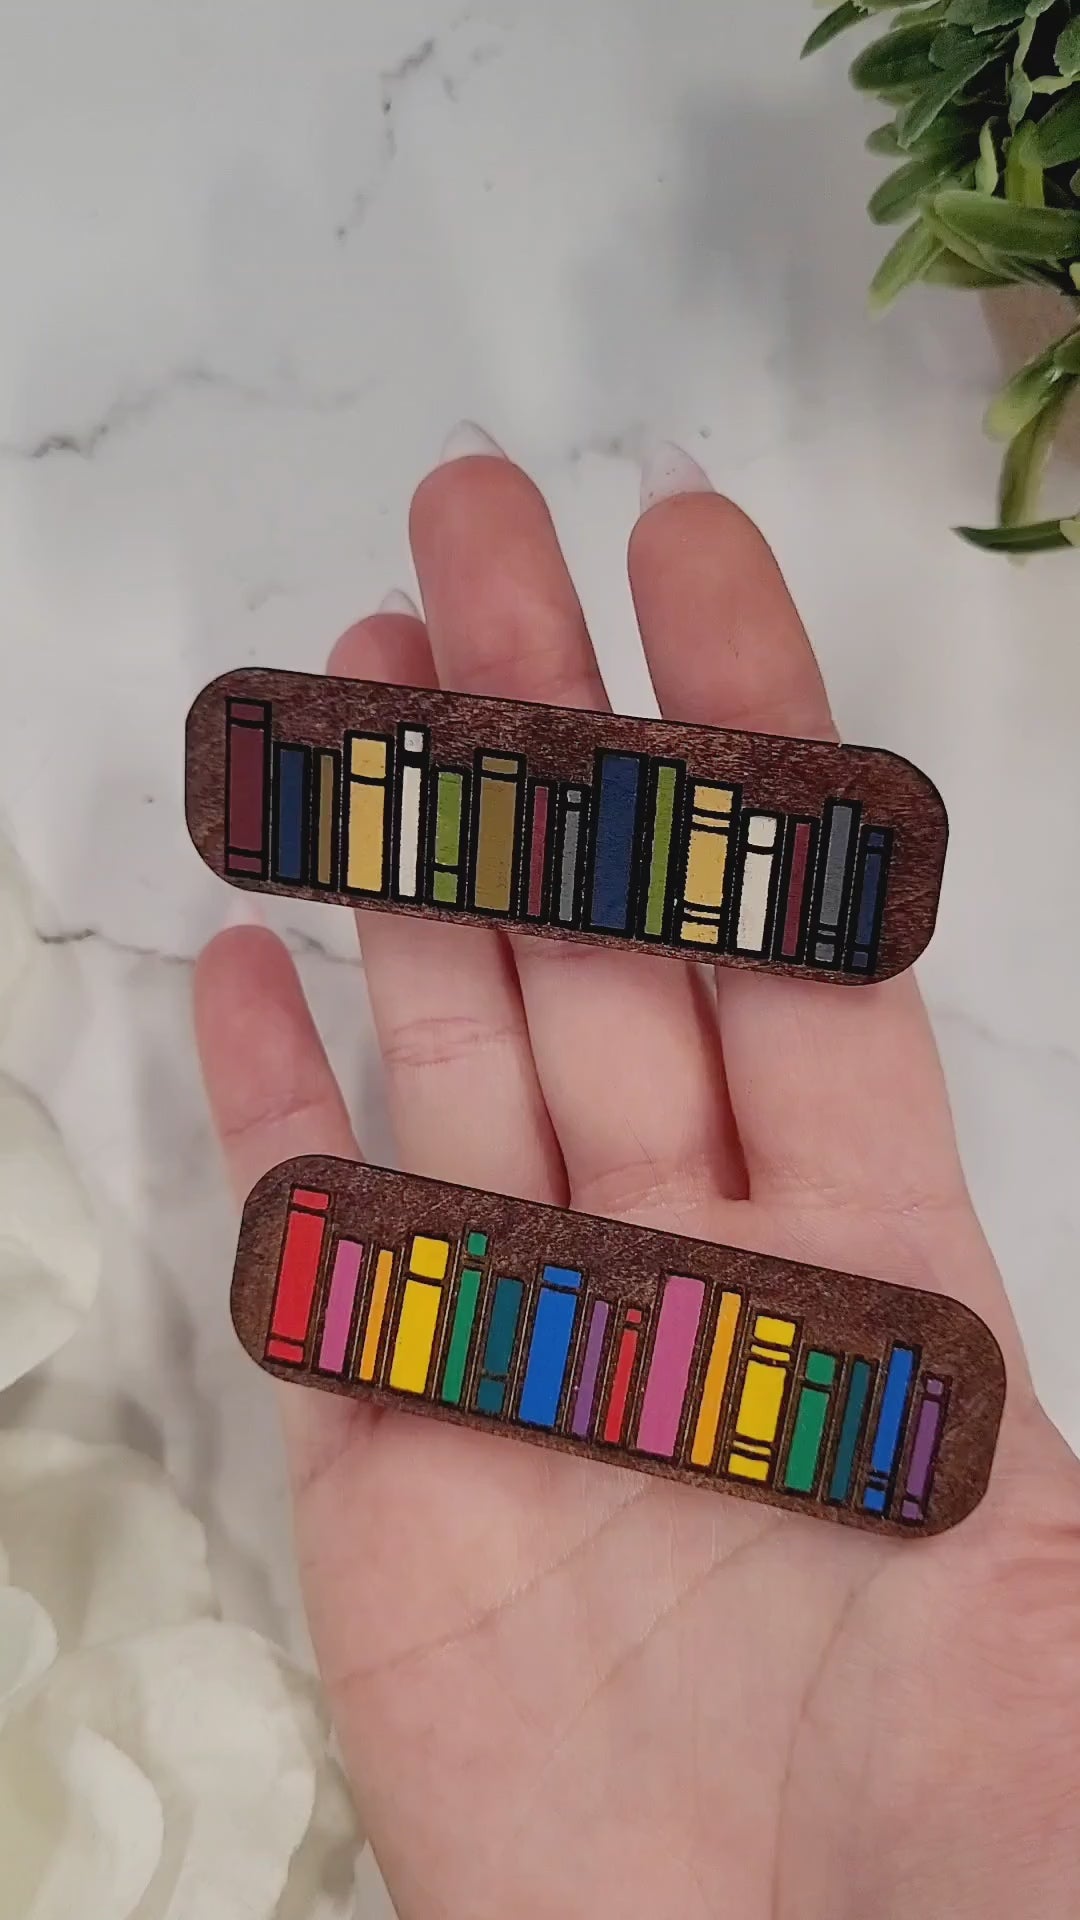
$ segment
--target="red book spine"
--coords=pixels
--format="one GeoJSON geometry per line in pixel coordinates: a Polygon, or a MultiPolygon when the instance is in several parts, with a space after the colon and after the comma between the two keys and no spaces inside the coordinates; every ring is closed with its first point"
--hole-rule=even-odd
{"type": "Polygon", "coordinates": [[[807,820],[796,820],[789,823],[789,848],[786,898],[782,908],[781,935],[777,950],[779,958],[796,961],[804,957],[806,926],[808,915],[810,882],[812,878],[815,832],[815,824],[807,820]]]}
{"type": "Polygon", "coordinates": [[[617,1444],[622,1440],[628,1397],[639,1345],[642,1314],[638,1309],[627,1309],[625,1325],[620,1340],[609,1399],[604,1422],[602,1437],[606,1442],[617,1444]]]}
{"type": "Polygon", "coordinates": [[[326,1235],[329,1194],[296,1187],[292,1192],[287,1217],[265,1356],[289,1364],[299,1365],[303,1363],[326,1235]]]}
{"type": "Polygon", "coordinates": [[[543,784],[536,784],[533,795],[526,912],[528,917],[538,919],[544,916],[544,886],[549,826],[550,788],[543,784]]]}
{"type": "Polygon", "coordinates": [[[270,704],[229,698],[227,704],[225,873],[266,879],[268,868],[270,739],[270,704]]]}

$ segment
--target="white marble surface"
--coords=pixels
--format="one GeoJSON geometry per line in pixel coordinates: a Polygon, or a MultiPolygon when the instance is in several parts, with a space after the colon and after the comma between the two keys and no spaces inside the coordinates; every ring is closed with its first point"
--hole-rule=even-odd
{"type": "MultiPolygon", "coordinates": [[[[335,632],[409,577],[404,518],[410,491],[458,416],[479,418],[548,488],[618,706],[640,710],[646,697],[622,566],[643,435],[681,438],[770,533],[818,643],[847,738],[891,745],[926,766],[946,794],[955,828],[940,928],[922,971],[947,1064],[969,1176],[1028,1336],[1047,1405],[1080,1444],[1080,1297],[1073,1256],[1080,1218],[1080,892],[1080,653],[1075,618],[1080,558],[1055,557],[1021,571],[965,550],[947,528],[990,511],[996,462],[978,427],[995,364],[974,297],[923,293],[871,323],[862,294],[881,244],[862,214],[878,166],[859,147],[868,116],[846,89],[842,51],[800,67],[804,0],[202,0],[41,0],[6,12],[0,32],[0,246],[5,288],[0,308],[0,810],[34,880],[42,942],[34,995],[9,1057],[55,1113],[105,1215],[111,1255],[92,1335],[4,1406],[4,1415],[123,1435],[164,1459],[208,1524],[228,1610],[301,1645],[272,1407],[228,1331],[225,1298],[233,1225],[200,1097],[189,1028],[190,959],[230,903],[187,844],[182,815],[181,719],[198,686],[233,663],[318,667],[335,632]]],[[[272,919],[293,935],[307,986],[373,1152],[389,1151],[347,915],[287,903],[272,919]]]]}

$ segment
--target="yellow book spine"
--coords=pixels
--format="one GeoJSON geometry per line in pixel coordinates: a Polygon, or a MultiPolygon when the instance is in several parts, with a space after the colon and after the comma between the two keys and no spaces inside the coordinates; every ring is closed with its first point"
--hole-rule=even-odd
{"type": "Polygon", "coordinates": [[[472,897],[474,906],[483,911],[507,915],[512,912],[516,893],[521,817],[524,794],[524,762],[520,757],[482,754],[479,765],[479,789],[476,842],[472,876],[472,897]]]}
{"type": "Polygon", "coordinates": [[[742,1302],[737,1292],[724,1292],[721,1298],[713,1341],[705,1377],[690,1456],[692,1465],[707,1469],[713,1464],[725,1393],[729,1379],[742,1302]]]}
{"type": "Polygon", "coordinates": [[[450,1258],[449,1241],[418,1236],[413,1239],[409,1263],[409,1274],[402,1297],[389,1376],[389,1385],[399,1391],[420,1395],[425,1393],[430,1375],[443,1295],[443,1286],[450,1258]]]}
{"type": "Polygon", "coordinates": [[[769,1482],[774,1464],[774,1451],[791,1372],[797,1329],[795,1323],[764,1314],[756,1318],[727,1469],[730,1476],[762,1483],[769,1482]]]}
{"type": "Polygon", "coordinates": [[[330,888],[334,883],[334,849],[337,782],[336,755],[331,752],[320,752],[317,756],[317,824],[315,844],[315,876],[317,885],[330,888]]]}
{"type": "Polygon", "coordinates": [[[690,944],[719,949],[730,855],[730,843],[735,797],[734,788],[698,782],[692,788],[690,826],[679,928],[679,940],[690,944]]]}
{"type": "Polygon", "coordinates": [[[375,1380],[381,1334],[383,1328],[393,1275],[395,1255],[391,1250],[382,1249],[378,1255],[357,1373],[359,1380],[369,1382],[375,1380]]]}
{"type": "Polygon", "coordinates": [[[389,741],[379,736],[350,736],[347,742],[344,881],[347,890],[376,895],[385,894],[387,879],[387,823],[389,762],[389,741]]]}

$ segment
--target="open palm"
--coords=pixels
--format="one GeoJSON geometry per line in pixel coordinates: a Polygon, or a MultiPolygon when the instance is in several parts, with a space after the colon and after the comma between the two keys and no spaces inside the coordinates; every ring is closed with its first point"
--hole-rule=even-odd
{"type": "MultiPolygon", "coordinates": [[[[868,1920],[1074,1916],[1080,1907],[1080,1469],[1036,1405],[1003,1289],[966,1196],[935,1049],[911,978],[853,991],[563,943],[367,914],[359,931],[403,1166],[421,1173],[949,1293],[981,1312],[1004,1347],[1011,1382],[1002,1443],[988,1498],[953,1534],[900,1544],[503,1440],[290,1387],[280,1389],[292,1464],[298,1546],[315,1644],[355,1790],[402,1920],[868,1920]]],[[[603,684],[544,502],[526,476],[493,448],[445,462],[417,492],[411,529],[426,618],[386,610],[353,628],[334,650],[334,672],[582,707],[604,704],[603,684]]],[[[814,657],[771,555],[755,528],[683,460],[634,530],[629,564],[644,645],[662,712],[675,719],[826,738],[833,726],[814,657]]],[[[196,1010],[206,1081],[239,1196],[276,1162],[304,1153],[357,1154],[346,1111],[284,948],[254,927],[221,934],[199,962],[196,1010]]]]}

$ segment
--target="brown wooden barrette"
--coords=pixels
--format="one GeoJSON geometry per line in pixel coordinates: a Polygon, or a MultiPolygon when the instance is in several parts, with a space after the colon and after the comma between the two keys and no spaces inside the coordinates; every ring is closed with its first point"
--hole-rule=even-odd
{"type": "Polygon", "coordinates": [[[945,807],[931,782],[908,762],[886,751],[252,668],[218,678],[198,696],[187,719],[186,806],[190,833],[203,859],[226,881],[258,890],[669,953],[852,983],[886,978],[914,962],[933,932],[947,838],[945,807]]]}
{"type": "Polygon", "coordinates": [[[953,1299],[333,1158],[309,1157],[278,1166],[257,1185],[244,1210],[232,1289],[232,1314],[241,1341],[254,1360],[281,1379],[398,1406],[862,1528],[911,1538],[940,1532],[965,1518],[985,1493],[1004,1402],[1005,1376],[1001,1352],[984,1322],[953,1299]]]}

